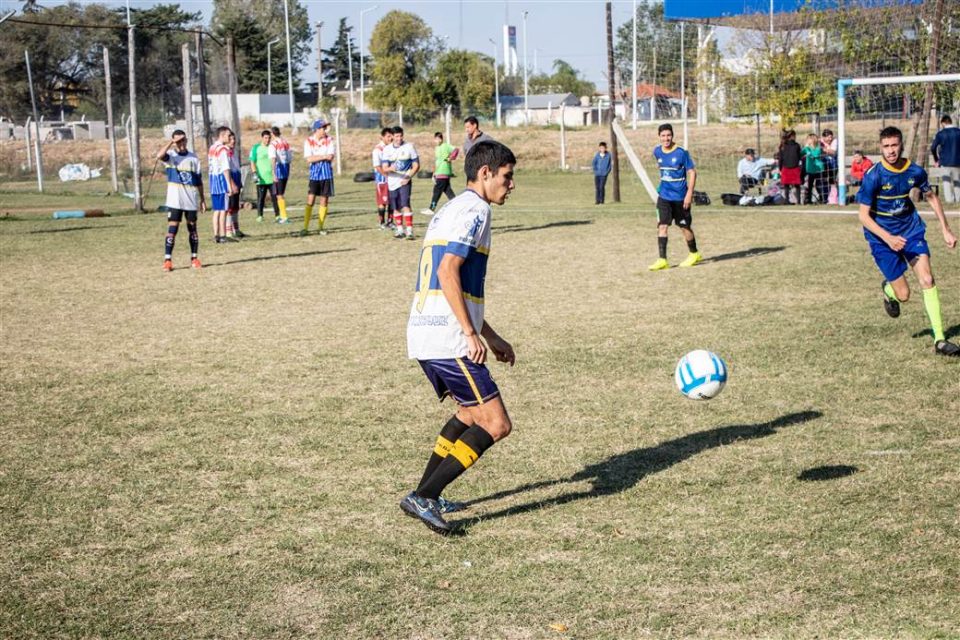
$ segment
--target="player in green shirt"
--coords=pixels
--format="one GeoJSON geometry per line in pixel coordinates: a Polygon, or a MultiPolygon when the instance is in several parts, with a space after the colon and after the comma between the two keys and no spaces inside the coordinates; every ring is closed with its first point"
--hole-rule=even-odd
{"type": "Polygon", "coordinates": [[[458,149],[449,144],[444,142],[443,133],[435,132],[435,168],[433,177],[434,185],[431,201],[429,208],[421,210],[421,214],[432,215],[435,211],[441,195],[446,195],[448,200],[455,198],[455,193],[449,184],[452,173],[452,167],[451,163],[458,156],[458,149]]]}
{"type": "Polygon", "coordinates": [[[268,130],[263,130],[261,134],[261,142],[253,146],[250,153],[250,161],[257,185],[257,205],[258,213],[257,222],[263,222],[263,212],[266,196],[269,192],[275,214],[275,219],[279,219],[280,215],[274,181],[273,161],[270,155],[270,145],[273,134],[268,130]]]}

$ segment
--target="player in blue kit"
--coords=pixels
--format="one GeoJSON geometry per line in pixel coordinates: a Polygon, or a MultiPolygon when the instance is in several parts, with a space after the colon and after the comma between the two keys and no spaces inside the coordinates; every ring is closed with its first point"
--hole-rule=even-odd
{"type": "Polygon", "coordinates": [[[910,197],[910,190],[917,188],[930,204],[939,222],[945,243],[951,249],[956,246],[957,240],[946,220],[940,200],[932,191],[925,170],[902,156],[903,140],[902,132],[896,127],[887,127],[880,132],[881,162],[873,166],[864,176],[857,198],[860,207],[859,218],[874,259],[885,279],[882,284],[884,308],[893,319],[900,316],[900,303],[909,300],[910,290],[905,276],[908,265],[912,267],[921,287],[924,305],[931,324],[934,340],[934,352],[940,355],[960,357],[960,347],[945,338],[938,291],[930,263],[930,252],[925,236],[926,227],[910,197]]]}
{"type": "Polygon", "coordinates": [[[431,219],[422,246],[416,291],[411,307],[407,332],[408,356],[417,360],[441,400],[449,396],[458,404],[457,412],[442,428],[418,487],[401,501],[400,507],[406,514],[419,519],[432,530],[445,535],[453,530],[441,515],[464,506],[442,500],[440,493],[496,442],[509,435],[512,425],[497,387],[485,365],[488,349],[499,361],[514,364],[515,356],[512,346],[498,335],[484,317],[484,283],[491,242],[491,203],[502,205],[514,187],[513,174],[516,157],[505,145],[492,141],[476,143],[467,155],[465,166],[467,189],[443,206],[431,219]]]}
{"type": "Polygon", "coordinates": [[[660,145],[654,149],[653,154],[658,166],[660,177],[657,202],[658,224],[658,242],[659,258],[647,268],[652,271],[668,269],[667,255],[668,227],[674,222],[681,229],[689,251],[688,257],[678,266],[689,267],[697,264],[703,259],[697,248],[696,239],[691,227],[692,222],[691,209],[696,179],[695,164],[687,151],[673,142],[674,133],[672,127],[668,122],[659,126],[658,131],[660,145]]]}

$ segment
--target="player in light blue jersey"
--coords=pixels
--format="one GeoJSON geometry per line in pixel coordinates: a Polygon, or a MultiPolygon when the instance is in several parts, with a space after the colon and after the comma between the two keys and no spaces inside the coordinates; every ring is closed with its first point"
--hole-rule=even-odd
{"type": "Polygon", "coordinates": [[[940,200],[930,187],[926,171],[902,156],[903,142],[902,132],[897,127],[887,127],[880,132],[881,162],[871,168],[864,176],[857,198],[860,207],[859,218],[864,228],[864,234],[874,259],[884,278],[882,285],[884,307],[888,315],[895,318],[900,316],[900,303],[909,300],[910,290],[905,276],[908,265],[912,267],[921,287],[924,305],[931,324],[936,354],[960,358],[960,347],[947,340],[944,332],[938,291],[931,267],[929,247],[925,238],[925,224],[919,215],[910,197],[911,190],[917,189],[929,202],[938,220],[945,243],[951,249],[957,245],[957,239],[948,225],[940,200]]]}
{"type": "Polygon", "coordinates": [[[491,203],[502,205],[514,187],[513,174],[516,157],[506,146],[491,140],[475,144],[466,160],[467,189],[450,201],[433,216],[426,232],[420,257],[416,290],[412,303],[407,331],[408,356],[417,360],[441,401],[450,395],[457,404],[457,411],[442,428],[418,486],[400,502],[401,509],[438,533],[447,534],[454,529],[441,515],[465,506],[443,500],[440,493],[472,465],[487,450],[510,433],[512,426],[498,388],[485,365],[488,351],[499,361],[514,365],[515,355],[512,346],[497,334],[484,317],[484,283],[491,242],[491,203]]]}
{"type": "Polygon", "coordinates": [[[687,244],[689,252],[688,257],[678,266],[689,267],[697,264],[703,259],[697,248],[696,239],[691,227],[692,223],[691,208],[696,178],[695,164],[686,150],[674,144],[672,127],[668,122],[659,126],[658,131],[660,145],[654,149],[653,154],[658,166],[660,177],[657,202],[658,224],[658,242],[659,258],[647,268],[652,271],[668,269],[667,254],[668,228],[674,221],[682,232],[687,244]]]}

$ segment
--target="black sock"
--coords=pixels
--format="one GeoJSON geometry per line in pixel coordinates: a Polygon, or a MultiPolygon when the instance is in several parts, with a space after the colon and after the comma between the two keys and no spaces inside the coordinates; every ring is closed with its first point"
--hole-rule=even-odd
{"type": "Polygon", "coordinates": [[[668,237],[658,237],[659,258],[666,259],[667,255],[667,247],[668,237]]]}
{"type": "Polygon", "coordinates": [[[493,439],[480,425],[474,425],[467,430],[454,444],[446,458],[444,458],[430,477],[416,492],[418,496],[436,500],[445,488],[464,472],[468,468],[488,449],[495,443],[493,439]]]}
{"type": "Polygon", "coordinates": [[[165,256],[172,256],[175,243],[175,237],[176,237],[179,225],[170,224],[172,225],[168,225],[168,231],[165,240],[165,256]]]}
{"type": "Polygon", "coordinates": [[[696,253],[697,251],[697,246],[695,237],[687,241],[687,243],[688,249],[690,253],[696,253]]]}
{"type": "Polygon", "coordinates": [[[469,427],[458,419],[455,415],[444,425],[437,438],[434,450],[429,459],[421,479],[418,485],[418,489],[422,487],[440,464],[448,455],[454,444],[469,427]]]}
{"type": "Polygon", "coordinates": [[[197,228],[197,222],[187,222],[188,236],[192,257],[196,257],[198,252],[199,238],[197,228]]]}

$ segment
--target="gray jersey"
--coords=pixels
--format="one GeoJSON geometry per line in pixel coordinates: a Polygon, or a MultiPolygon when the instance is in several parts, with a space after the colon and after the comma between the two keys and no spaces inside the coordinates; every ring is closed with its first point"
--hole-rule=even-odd
{"type": "Polygon", "coordinates": [[[494,141],[493,138],[484,132],[480,132],[480,135],[473,139],[466,137],[463,147],[464,159],[472,147],[477,143],[483,141],[494,141]]]}

